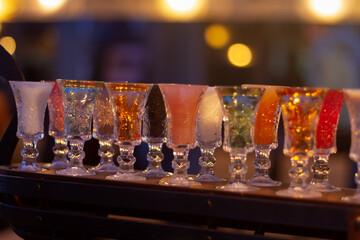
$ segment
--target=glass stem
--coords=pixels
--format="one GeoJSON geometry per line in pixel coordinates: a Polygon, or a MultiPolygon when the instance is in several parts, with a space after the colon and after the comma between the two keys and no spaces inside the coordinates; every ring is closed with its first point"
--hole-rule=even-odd
{"type": "Polygon", "coordinates": [[[305,189],[307,185],[307,180],[309,179],[310,175],[310,171],[308,168],[308,156],[305,154],[298,154],[291,157],[291,167],[289,171],[290,180],[291,180],[290,184],[290,188],[298,188],[305,189]]]}
{"type": "Polygon", "coordinates": [[[311,180],[315,183],[323,183],[328,182],[328,177],[330,169],[328,165],[328,163],[329,155],[327,154],[325,155],[315,155],[314,158],[314,163],[312,166],[313,179],[311,180]]]}
{"type": "Polygon", "coordinates": [[[269,172],[268,174],[269,169],[271,166],[271,162],[269,158],[271,150],[272,149],[255,149],[255,155],[254,166],[255,168],[254,177],[269,177],[269,172]]]}
{"type": "Polygon", "coordinates": [[[65,162],[67,161],[68,147],[68,143],[67,139],[63,138],[55,138],[55,144],[53,148],[54,158],[53,162],[63,161],[65,162]]]}
{"type": "Polygon", "coordinates": [[[78,167],[83,168],[83,159],[85,158],[85,154],[83,150],[84,146],[84,140],[80,139],[71,139],[70,142],[70,149],[68,153],[68,156],[70,160],[70,167],[78,167]]]}
{"type": "Polygon", "coordinates": [[[36,147],[37,147],[37,141],[39,141],[35,138],[23,138],[23,145],[24,147],[22,151],[21,150],[21,155],[23,158],[23,159],[22,165],[32,165],[36,164],[36,160],[39,154],[39,152],[36,147]]]}
{"type": "Polygon", "coordinates": [[[117,160],[119,164],[121,174],[122,173],[133,173],[134,171],[134,164],[136,160],[136,159],[133,155],[134,146],[123,146],[119,145],[119,148],[120,154],[117,159],[117,160]]]}
{"type": "Polygon", "coordinates": [[[164,157],[163,152],[162,154],[161,150],[163,143],[148,143],[149,151],[147,155],[148,165],[148,170],[162,170],[162,168],[161,163],[164,157]]]}
{"type": "Polygon", "coordinates": [[[201,156],[199,159],[199,164],[201,167],[200,171],[200,175],[214,175],[214,168],[216,160],[214,156],[214,149],[205,149],[201,148],[201,156]]]}
{"type": "Polygon", "coordinates": [[[174,157],[173,161],[172,162],[172,166],[174,170],[174,176],[182,176],[186,177],[187,173],[187,169],[188,170],[190,166],[190,161],[189,163],[188,156],[189,150],[185,149],[174,149],[173,153],[174,157]]]}
{"type": "Polygon", "coordinates": [[[115,152],[113,147],[112,146],[113,141],[111,140],[99,140],[99,143],[100,147],[98,151],[98,155],[100,156],[100,165],[102,165],[108,163],[112,163],[114,154],[115,152]]]}
{"type": "Polygon", "coordinates": [[[231,175],[230,178],[230,183],[245,183],[246,180],[245,177],[247,171],[247,167],[246,162],[247,157],[246,153],[231,153],[230,156],[231,161],[229,167],[229,171],[231,175]]]}

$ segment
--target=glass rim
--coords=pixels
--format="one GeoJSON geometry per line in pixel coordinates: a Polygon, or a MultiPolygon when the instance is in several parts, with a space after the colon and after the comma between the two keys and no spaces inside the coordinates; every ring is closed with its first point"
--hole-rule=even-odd
{"type": "Polygon", "coordinates": [[[290,86],[285,86],[280,88],[281,89],[289,89],[302,90],[306,90],[304,91],[309,90],[328,90],[331,88],[321,87],[311,87],[303,86],[305,87],[299,86],[292,87],[290,86]]]}
{"type": "Polygon", "coordinates": [[[152,86],[156,84],[151,83],[137,83],[121,82],[102,82],[106,85],[112,84],[121,85],[133,85],[133,86],[137,85],[141,85],[152,86]]]}
{"type": "Polygon", "coordinates": [[[161,86],[161,85],[163,86],[167,85],[168,86],[201,86],[205,87],[205,86],[209,87],[209,85],[203,84],[193,84],[177,83],[156,83],[156,85],[161,86]]]}
{"type": "Polygon", "coordinates": [[[89,80],[85,80],[69,79],[63,79],[59,78],[54,81],[70,81],[79,82],[94,83],[103,83],[103,81],[89,80]]]}

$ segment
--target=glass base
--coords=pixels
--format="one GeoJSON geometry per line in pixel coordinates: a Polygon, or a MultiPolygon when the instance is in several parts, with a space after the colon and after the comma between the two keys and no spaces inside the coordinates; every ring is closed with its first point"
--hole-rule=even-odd
{"type": "Polygon", "coordinates": [[[297,198],[315,198],[322,197],[322,194],[319,192],[313,190],[312,187],[308,186],[304,189],[305,188],[295,187],[290,187],[284,190],[280,190],[276,192],[276,195],[281,196],[297,198]]]}
{"type": "Polygon", "coordinates": [[[120,181],[145,181],[146,179],[145,177],[137,175],[138,174],[132,173],[119,173],[119,172],[114,175],[108,176],[104,179],[120,181]]]}
{"type": "Polygon", "coordinates": [[[203,174],[201,175],[197,175],[195,178],[194,176],[194,180],[202,182],[219,182],[226,181],[226,179],[221,178],[214,176],[216,175],[210,174],[203,174]]]}
{"type": "Polygon", "coordinates": [[[281,186],[282,184],[281,182],[273,180],[270,177],[266,176],[258,176],[251,178],[247,183],[248,185],[262,187],[272,187],[281,186]]]}
{"type": "Polygon", "coordinates": [[[66,169],[68,167],[69,163],[65,161],[55,161],[54,163],[53,161],[49,167],[51,169],[56,169],[54,170],[61,169],[66,169]]]}
{"type": "Polygon", "coordinates": [[[174,186],[199,186],[202,184],[193,180],[195,179],[187,176],[172,176],[170,177],[166,177],[160,180],[159,183],[159,184],[163,185],[174,186]]]}
{"type": "Polygon", "coordinates": [[[117,166],[112,162],[108,163],[98,164],[98,165],[87,170],[101,173],[114,173],[119,171],[119,167],[117,166]]]}
{"type": "Polygon", "coordinates": [[[57,171],[55,172],[60,175],[75,176],[84,176],[95,175],[95,173],[93,172],[91,172],[82,167],[71,167],[69,168],[57,171]]]}
{"type": "Polygon", "coordinates": [[[147,178],[161,178],[165,177],[170,176],[173,174],[171,173],[163,171],[165,170],[159,169],[153,169],[151,170],[148,169],[144,170],[141,174],[141,175],[146,177],[147,178]]]}
{"type": "Polygon", "coordinates": [[[243,183],[235,182],[233,183],[229,183],[223,186],[219,186],[215,189],[226,191],[235,192],[248,192],[257,191],[260,189],[258,188],[253,186],[249,186],[243,183]]]}
{"type": "Polygon", "coordinates": [[[27,172],[34,172],[45,171],[46,169],[40,167],[35,163],[33,164],[21,164],[17,169],[17,170],[27,172]]]}
{"type": "Polygon", "coordinates": [[[332,185],[328,182],[311,182],[310,185],[313,189],[314,191],[327,192],[334,192],[341,191],[341,188],[337,187],[336,187],[332,185]]]}

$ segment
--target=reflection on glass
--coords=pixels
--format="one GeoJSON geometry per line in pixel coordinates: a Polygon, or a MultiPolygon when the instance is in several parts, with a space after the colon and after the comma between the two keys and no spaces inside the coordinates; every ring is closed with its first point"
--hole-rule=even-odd
{"type": "Polygon", "coordinates": [[[61,91],[62,97],[64,103],[65,123],[65,136],[68,140],[70,144],[70,148],[68,155],[70,162],[68,168],[56,172],[61,175],[80,176],[93,175],[93,173],[85,169],[83,165],[83,160],[85,157],[85,153],[83,149],[85,141],[91,139],[92,134],[91,129],[91,120],[92,118],[95,100],[100,89],[103,84],[102,82],[90,81],[66,80],[58,79],[57,82],[61,91]]]}
{"type": "Polygon", "coordinates": [[[206,91],[204,96],[201,101],[199,109],[199,113],[197,118],[196,137],[196,143],[200,148],[201,152],[201,156],[199,159],[199,164],[201,167],[199,174],[196,176],[195,180],[200,181],[209,182],[220,181],[224,181],[214,175],[214,167],[216,160],[214,156],[214,152],[216,148],[220,146],[222,142],[222,138],[221,134],[223,114],[220,100],[218,96],[214,87],[209,87],[206,91]]]}
{"type": "Polygon", "coordinates": [[[112,146],[113,144],[114,134],[115,120],[110,98],[107,90],[104,84],[100,90],[95,101],[95,104],[93,114],[93,137],[99,140],[100,147],[98,151],[98,155],[100,156],[100,163],[96,166],[88,170],[98,172],[118,172],[118,167],[113,163],[114,150],[112,146]]]}
{"type": "Polygon", "coordinates": [[[336,143],[336,134],[338,123],[339,118],[344,100],[344,98],[342,90],[328,90],[325,96],[324,102],[319,115],[319,119],[316,132],[316,147],[314,151],[314,163],[312,167],[313,177],[310,183],[317,191],[329,192],[336,191],[340,191],[341,189],[337,187],[331,185],[328,178],[330,169],[328,163],[329,155],[337,152],[336,143]]]}
{"type": "Polygon", "coordinates": [[[322,104],[326,89],[314,88],[282,88],[277,90],[277,93],[281,100],[285,134],[284,150],[284,154],[291,157],[291,169],[289,170],[290,182],[289,188],[275,192],[278,195],[299,198],[305,198],[320,197],[321,193],[315,191],[309,186],[308,181],[310,174],[308,163],[309,157],[312,157],[314,148],[314,140],[315,132],[318,121],[318,117],[322,104]]]}
{"type": "Polygon", "coordinates": [[[357,172],[355,175],[355,181],[357,185],[356,191],[354,195],[342,198],[343,200],[356,203],[360,203],[360,136],[359,132],[360,126],[360,89],[344,89],[344,93],[346,102],[348,108],[351,126],[351,144],[349,156],[351,160],[357,164],[357,172]]]}
{"type": "Polygon", "coordinates": [[[196,147],[195,132],[197,115],[201,99],[207,88],[207,86],[199,85],[165,84],[159,84],[159,86],[163,96],[166,108],[168,129],[167,133],[168,137],[167,145],[173,149],[174,158],[172,161],[172,167],[174,168],[174,172],[171,177],[163,178],[159,184],[177,186],[186,186],[201,185],[188,176],[187,171],[190,165],[188,158],[189,150],[196,147]]]}
{"type": "Polygon", "coordinates": [[[164,101],[160,89],[158,85],[154,85],[150,92],[146,106],[146,111],[144,115],[143,126],[143,141],[147,143],[149,148],[149,152],[147,155],[148,164],[147,168],[143,171],[143,175],[149,178],[160,178],[171,175],[169,173],[164,171],[161,165],[161,163],[164,157],[161,151],[163,143],[167,142],[166,141],[166,111],[164,101]]]}
{"type": "Polygon", "coordinates": [[[229,183],[221,187],[222,190],[239,192],[254,191],[258,190],[258,188],[251,186],[245,185],[245,175],[247,171],[246,161],[247,157],[247,153],[254,151],[253,136],[253,123],[256,112],[256,107],[262,96],[266,88],[258,87],[252,87],[252,88],[236,86],[228,87],[215,87],[222,103],[224,115],[225,115],[225,132],[223,148],[226,151],[230,153],[231,162],[229,169],[231,176],[229,183]]]}
{"type": "Polygon", "coordinates": [[[36,162],[39,152],[36,147],[38,140],[43,138],[44,134],[44,116],[48,98],[52,88],[53,88],[54,82],[36,82],[14,81],[9,81],[11,87],[14,94],[17,110],[18,123],[17,130],[17,137],[22,138],[24,147],[21,153],[23,160],[18,170],[25,171],[40,171],[42,170],[36,162]]]}
{"type": "Polygon", "coordinates": [[[133,166],[136,160],[133,154],[134,146],[141,144],[141,123],[145,110],[145,106],[152,84],[117,83],[106,83],[106,86],[110,95],[115,114],[116,131],[115,132],[115,143],[119,146],[120,154],[117,159],[119,163],[120,169],[115,175],[106,177],[105,179],[125,181],[139,181],[146,180],[146,178],[135,174],[133,166]]]}
{"type": "MultiPolygon", "coordinates": [[[[280,114],[281,113],[280,100],[277,95],[276,92],[277,87],[273,86],[261,86],[267,88],[263,95],[259,103],[259,104],[254,125],[254,134],[255,156],[254,164],[255,168],[254,176],[247,183],[254,186],[269,187],[276,186],[280,186],[281,182],[272,180],[270,177],[268,172],[271,165],[271,162],[269,158],[271,150],[277,148],[278,144],[278,129],[280,114]]],[[[250,84],[248,87],[252,87],[250,84]]]]}
{"type": "Polygon", "coordinates": [[[60,90],[58,85],[56,81],[48,99],[49,121],[49,135],[53,137],[55,141],[55,144],[53,148],[54,158],[50,166],[51,169],[65,169],[68,165],[68,161],[67,157],[68,151],[68,142],[64,134],[65,122],[64,107],[62,98],[60,90]]]}

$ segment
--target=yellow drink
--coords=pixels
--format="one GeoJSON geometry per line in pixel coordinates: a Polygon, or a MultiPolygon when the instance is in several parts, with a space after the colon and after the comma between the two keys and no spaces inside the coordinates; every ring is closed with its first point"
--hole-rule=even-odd
{"type": "Polygon", "coordinates": [[[283,88],[277,90],[277,95],[281,98],[282,104],[282,111],[284,123],[285,135],[284,154],[291,156],[298,153],[307,153],[307,155],[311,156],[314,147],[313,138],[319,112],[321,107],[323,96],[325,93],[325,89],[313,88],[283,88]]]}
{"type": "Polygon", "coordinates": [[[140,140],[141,134],[141,124],[142,116],[148,93],[152,85],[146,84],[139,84],[117,83],[106,83],[107,86],[111,93],[114,106],[115,106],[115,112],[117,132],[117,141],[129,141],[140,140]]]}

